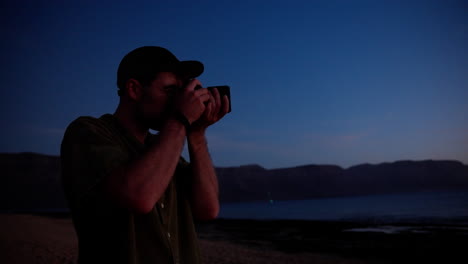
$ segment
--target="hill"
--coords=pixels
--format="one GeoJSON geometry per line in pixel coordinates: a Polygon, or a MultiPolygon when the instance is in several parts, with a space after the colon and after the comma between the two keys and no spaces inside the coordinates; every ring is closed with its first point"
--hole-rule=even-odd
{"type": "MultiPolygon", "coordinates": [[[[332,165],[308,165],[289,168],[273,169],[269,170],[257,165],[248,165],[236,167],[216,168],[220,187],[220,202],[240,202],[260,200],[283,200],[306,199],[321,197],[362,195],[408,192],[447,190],[468,190],[468,166],[458,161],[442,161],[426,160],[424,161],[399,161],[391,163],[357,165],[346,169],[332,165]]],[[[0,157],[0,165],[2,169],[2,185],[0,185],[0,211],[23,211],[63,208],[67,207],[61,186],[60,177],[60,158],[56,156],[50,156],[32,153],[20,153],[16,154],[2,153],[0,157]]]]}
{"type": "Polygon", "coordinates": [[[290,168],[268,170],[256,165],[225,168],[217,168],[220,187],[220,200],[232,202],[258,200],[284,200],[307,199],[322,197],[347,196],[428,191],[463,190],[468,190],[468,167],[459,161],[442,161],[426,160],[424,161],[401,161],[371,165],[372,164],[363,164],[344,169],[338,166],[328,165],[309,165],[290,168]]]}

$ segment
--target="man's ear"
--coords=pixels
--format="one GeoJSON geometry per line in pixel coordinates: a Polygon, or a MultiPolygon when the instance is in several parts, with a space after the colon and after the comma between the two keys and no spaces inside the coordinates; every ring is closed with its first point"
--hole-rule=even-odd
{"type": "Polygon", "coordinates": [[[126,83],[126,90],[128,95],[131,99],[135,101],[139,101],[142,96],[143,91],[142,90],[143,88],[139,81],[134,79],[128,79],[126,83]]]}

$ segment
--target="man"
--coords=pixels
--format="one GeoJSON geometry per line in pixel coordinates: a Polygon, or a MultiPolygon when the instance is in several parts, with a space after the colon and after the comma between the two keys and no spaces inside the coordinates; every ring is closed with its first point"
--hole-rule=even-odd
{"type": "Polygon", "coordinates": [[[133,50],[122,59],[117,72],[117,83],[119,88],[120,102],[114,114],[105,114],[99,118],[80,117],[71,123],[66,131],[61,145],[62,179],[79,242],[79,263],[200,263],[201,259],[193,219],[214,219],[219,211],[217,178],[208,151],[205,135],[206,128],[217,122],[228,112],[229,102],[227,96],[221,97],[215,88],[212,92],[202,87],[196,78],[204,71],[203,64],[197,61],[180,61],[169,51],[161,47],[147,46],[133,50]],[[190,164],[180,157],[186,137],[190,156],[190,164]],[[160,132],[156,135],[149,133],[150,128],[160,132]]]}

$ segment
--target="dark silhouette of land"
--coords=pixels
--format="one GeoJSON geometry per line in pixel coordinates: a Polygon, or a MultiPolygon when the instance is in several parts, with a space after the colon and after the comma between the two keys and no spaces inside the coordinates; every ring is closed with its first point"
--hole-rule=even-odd
{"type": "MultiPolygon", "coordinates": [[[[372,165],[364,164],[344,169],[338,166],[328,165],[309,165],[290,168],[274,169],[269,170],[257,165],[252,165],[224,168],[217,168],[220,187],[220,202],[240,202],[262,200],[284,200],[307,199],[323,197],[362,195],[444,190],[468,190],[468,166],[458,161],[439,161],[427,160],[425,161],[402,161],[372,165]]],[[[7,211],[39,211],[43,209],[67,208],[60,182],[60,158],[56,156],[51,156],[32,153],[22,153],[14,154],[2,153],[0,157],[0,166],[2,170],[2,183],[0,187],[0,210],[7,211]]]]}
{"type": "Polygon", "coordinates": [[[423,161],[401,161],[373,165],[369,164],[363,164],[344,169],[338,166],[328,165],[310,165],[288,168],[267,170],[258,165],[252,165],[228,168],[217,168],[221,192],[221,200],[231,202],[274,199],[275,200],[297,200],[324,197],[348,196],[431,191],[468,190],[468,166],[458,161],[440,161],[427,160],[423,161]]]}

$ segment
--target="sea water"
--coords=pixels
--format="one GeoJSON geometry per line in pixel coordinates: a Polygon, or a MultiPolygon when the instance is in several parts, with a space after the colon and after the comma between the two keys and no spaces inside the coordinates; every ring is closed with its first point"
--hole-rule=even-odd
{"type": "Polygon", "coordinates": [[[406,222],[456,224],[468,225],[468,191],[464,192],[427,192],[346,197],[312,199],[308,200],[273,201],[248,202],[244,203],[222,203],[219,217],[235,219],[290,219],[336,221],[371,221],[383,223],[396,222],[406,222]]]}

